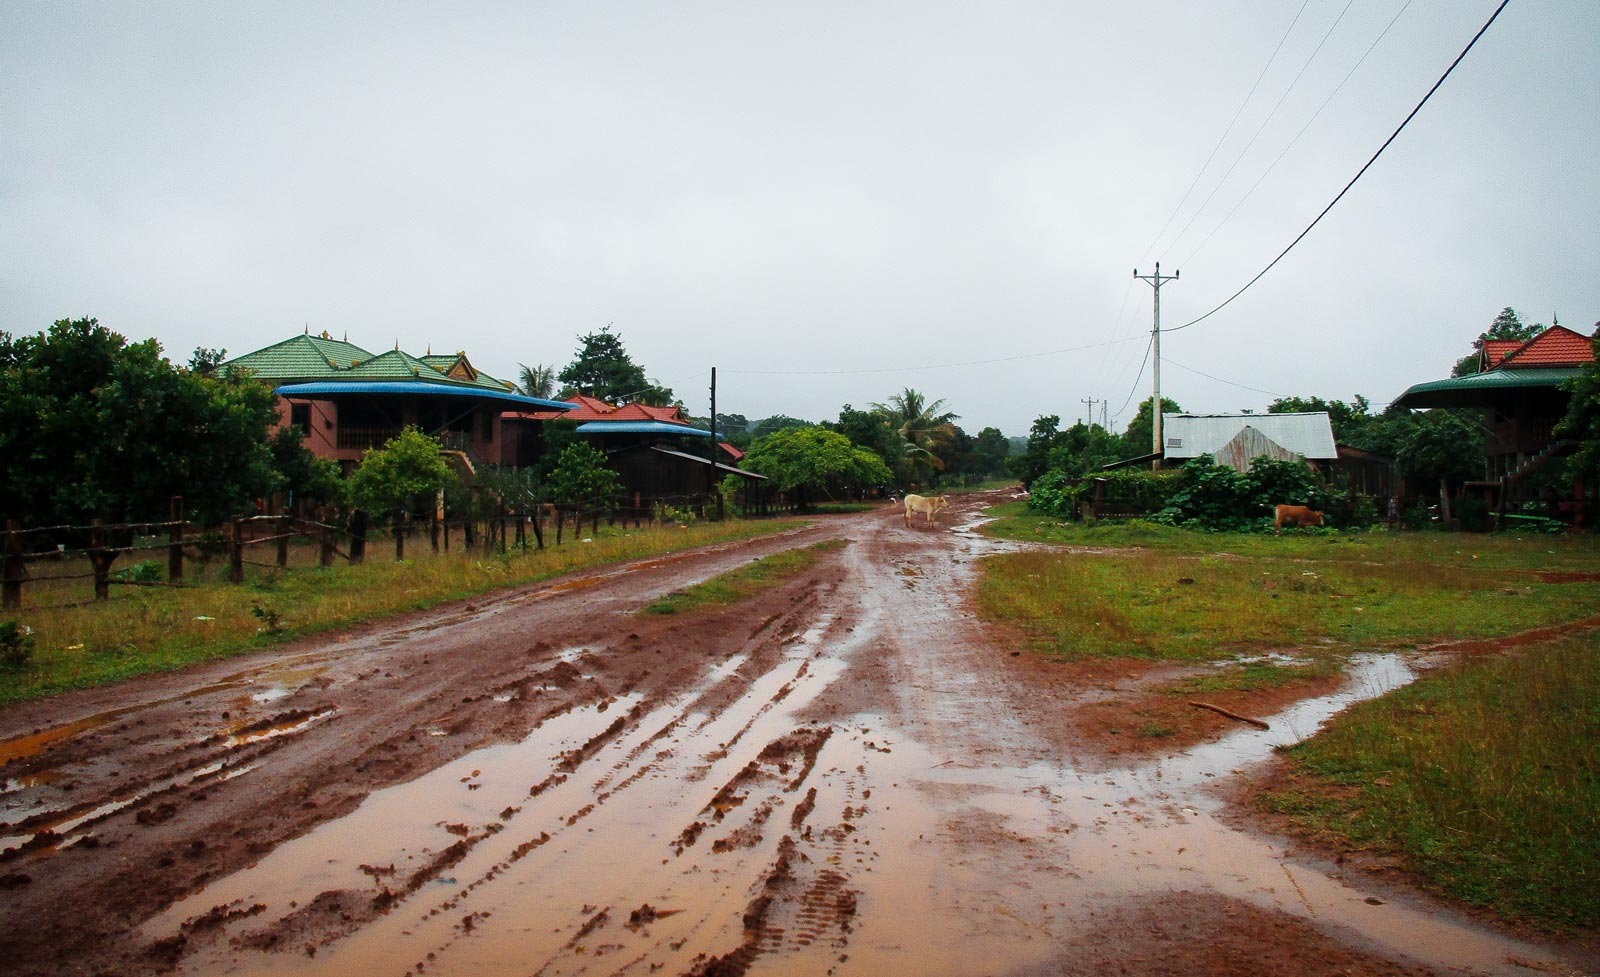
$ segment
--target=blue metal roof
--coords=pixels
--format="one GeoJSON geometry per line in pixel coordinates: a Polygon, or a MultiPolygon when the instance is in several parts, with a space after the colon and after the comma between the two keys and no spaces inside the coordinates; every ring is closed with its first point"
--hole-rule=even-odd
{"type": "Polygon", "coordinates": [[[592,421],[576,426],[575,431],[581,434],[603,434],[618,433],[641,434],[659,434],[710,437],[709,431],[678,424],[659,421],[592,421]]]}
{"type": "Polygon", "coordinates": [[[575,405],[557,401],[492,390],[477,386],[419,381],[326,381],[284,385],[275,388],[274,393],[282,397],[315,399],[338,395],[365,394],[461,397],[496,400],[549,409],[573,410],[575,405]]]}

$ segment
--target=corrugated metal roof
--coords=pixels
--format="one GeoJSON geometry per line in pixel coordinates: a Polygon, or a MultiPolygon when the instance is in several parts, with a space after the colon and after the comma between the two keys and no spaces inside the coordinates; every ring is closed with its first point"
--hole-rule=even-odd
{"type": "Polygon", "coordinates": [[[1549,368],[1496,369],[1481,373],[1416,384],[1409,388],[1394,402],[1397,407],[1422,408],[1483,405],[1483,396],[1494,392],[1538,388],[1557,389],[1565,382],[1582,374],[1582,367],[1557,367],[1549,368]]]}
{"type": "Polygon", "coordinates": [[[490,389],[474,385],[449,381],[440,376],[438,380],[362,380],[326,381],[284,385],[275,388],[274,393],[289,398],[319,399],[330,396],[354,394],[441,396],[485,398],[544,408],[566,409],[571,406],[557,401],[528,397],[508,391],[490,389]]]}
{"type": "MultiPolygon", "coordinates": [[[[717,462],[716,469],[743,476],[767,481],[767,476],[723,463],[717,462]]],[[[652,450],[659,453],[690,460],[703,464],[707,464],[707,459],[703,457],[681,452],[658,446],[652,446],[652,450]]]]}
{"type": "Polygon", "coordinates": [[[1189,459],[1205,454],[1214,454],[1230,442],[1248,425],[1292,453],[1311,459],[1334,459],[1337,455],[1327,412],[1303,412],[1298,413],[1209,415],[1163,414],[1164,455],[1168,459],[1189,459]]]}
{"type": "Polygon", "coordinates": [[[680,435],[688,435],[710,437],[709,431],[681,424],[658,421],[591,421],[580,425],[574,430],[581,434],[637,433],[680,435]]]}

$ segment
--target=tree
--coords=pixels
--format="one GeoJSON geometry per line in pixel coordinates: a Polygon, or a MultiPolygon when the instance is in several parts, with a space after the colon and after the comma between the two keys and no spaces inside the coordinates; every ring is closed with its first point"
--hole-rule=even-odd
{"type": "Polygon", "coordinates": [[[618,473],[606,466],[606,454],[583,441],[574,441],[563,448],[549,477],[551,492],[556,501],[563,504],[591,507],[607,504],[615,497],[619,481],[618,473]]]}
{"type": "Polygon", "coordinates": [[[644,369],[633,361],[624,348],[621,336],[612,332],[609,324],[600,330],[580,337],[580,346],[572,363],[562,370],[556,379],[584,394],[608,401],[625,403],[634,402],[655,406],[668,406],[674,402],[671,389],[654,383],[647,378],[644,369]]]}
{"type": "Polygon", "coordinates": [[[415,510],[419,502],[453,483],[456,477],[440,454],[442,446],[438,439],[425,434],[416,427],[408,426],[381,448],[368,451],[347,482],[347,492],[352,505],[372,513],[382,513],[396,509],[415,510]]]}
{"type": "Polygon", "coordinates": [[[1097,424],[1085,424],[1079,421],[1058,436],[1048,452],[1048,470],[1063,472],[1074,478],[1097,471],[1104,465],[1120,460],[1123,456],[1121,440],[1097,424]]]}
{"type": "Polygon", "coordinates": [[[1274,400],[1268,407],[1268,413],[1325,412],[1329,414],[1334,439],[1336,443],[1371,450],[1364,442],[1372,420],[1369,401],[1358,393],[1349,404],[1341,401],[1326,401],[1319,397],[1284,397],[1274,400]]]}
{"type": "Polygon", "coordinates": [[[538,365],[531,367],[519,363],[520,373],[520,385],[524,394],[530,397],[545,399],[550,399],[555,392],[556,375],[554,366],[538,365]]]}
{"type": "Polygon", "coordinates": [[[1031,427],[1025,450],[1020,454],[1012,456],[1007,463],[1010,470],[1022,483],[1025,489],[1049,469],[1051,451],[1057,446],[1062,436],[1059,430],[1060,415],[1044,415],[1037,418],[1031,427]]]}
{"type": "Polygon", "coordinates": [[[973,473],[982,477],[994,477],[1006,474],[1006,462],[1010,452],[1010,444],[1004,435],[996,427],[986,427],[981,429],[973,444],[971,466],[973,473]]]}
{"type": "Polygon", "coordinates": [[[754,424],[750,431],[753,438],[757,440],[779,430],[814,426],[813,422],[781,414],[777,414],[761,419],[754,424]]]}
{"type": "Polygon", "coordinates": [[[946,466],[938,451],[953,439],[955,428],[953,421],[960,416],[946,409],[943,399],[928,403],[922,393],[906,387],[902,392],[891,396],[886,404],[874,403],[871,408],[884,414],[900,441],[896,471],[903,485],[919,483],[946,466]]]}
{"type": "Polygon", "coordinates": [[[82,524],[95,517],[114,522],[164,517],[172,496],[184,496],[190,517],[209,522],[236,513],[273,490],[275,481],[266,435],[275,418],[275,400],[267,387],[236,374],[209,377],[171,365],[154,339],[132,344],[92,318],[56,321],[47,332],[19,338],[0,331],[0,453],[7,474],[0,481],[0,513],[29,522],[82,524]]]}
{"type": "MultiPolygon", "coordinates": [[[[1153,424],[1151,409],[1153,396],[1141,402],[1135,416],[1129,423],[1122,435],[1124,457],[1137,457],[1150,454],[1152,446],[1153,424]]],[[[1181,413],[1182,409],[1176,401],[1162,397],[1162,413],[1181,413]]]]}
{"type": "Polygon", "coordinates": [[[743,462],[744,467],[768,477],[779,491],[794,492],[799,507],[805,508],[812,494],[846,493],[888,483],[894,477],[879,455],[853,444],[844,435],[819,427],[786,427],[753,442],[743,462]]]}
{"type": "Polygon", "coordinates": [[[339,506],[345,502],[345,487],[338,464],[331,460],[317,457],[304,447],[304,437],[300,428],[292,425],[278,430],[269,443],[274,469],[280,479],[279,488],[290,493],[294,500],[311,499],[339,506]]]}
{"type": "Polygon", "coordinates": [[[212,376],[220,365],[226,360],[227,349],[215,349],[203,347],[196,347],[190,358],[188,369],[192,372],[207,376],[212,376]]]}
{"type": "Polygon", "coordinates": [[[1462,376],[1478,373],[1485,342],[1489,340],[1522,342],[1538,334],[1544,328],[1540,323],[1524,324],[1514,309],[1505,306],[1496,317],[1487,331],[1481,334],[1473,344],[1474,352],[1457,361],[1450,376],[1462,376]]]}
{"type": "Polygon", "coordinates": [[[1600,475],[1600,322],[1597,322],[1594,337],[1591,341],[1598,360],[1585,365],[1578,376],[1567,382],[1566,388],[1570,396],[1568,410],[1554,430],[1555,438],[1575,442],[1577,450],[1567,463],[1569,477],[1593,483],[1600,475]]]}

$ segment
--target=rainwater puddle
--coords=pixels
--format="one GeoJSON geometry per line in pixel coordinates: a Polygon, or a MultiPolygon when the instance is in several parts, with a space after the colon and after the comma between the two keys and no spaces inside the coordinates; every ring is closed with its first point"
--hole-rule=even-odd
{"type": "Polygon", "coordinates": [[[231,749],[258,742],[298,733],[333,715],[338,711],[336,707],[329,707],[300,718],[260,728],[242,726],[241,730],[248,729],[248,732],[242,731],[230,735],[226,742],[227,748],[231,749]]]}

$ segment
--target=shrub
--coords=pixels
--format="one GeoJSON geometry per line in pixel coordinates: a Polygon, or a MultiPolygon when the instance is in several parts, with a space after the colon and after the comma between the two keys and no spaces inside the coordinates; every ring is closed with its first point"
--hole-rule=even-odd
{"type": "Polygon", "coordinates": [[[20,671],[28,667],[32,660],[34,642],[31,629],[13,620],[0,622],[0,671],[20,671]]]}

